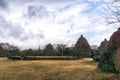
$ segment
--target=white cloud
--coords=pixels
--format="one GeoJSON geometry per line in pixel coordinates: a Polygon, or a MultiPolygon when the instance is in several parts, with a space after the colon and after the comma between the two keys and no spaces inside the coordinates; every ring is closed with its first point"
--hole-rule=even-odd
{"type": "MultiPolygon", "coordinates": [[[[8,31],[12,31],[12,35],[8,34],[4,35],[6,36],[10,39],[3,38],[5,37],[0,37],[1,42],[9,42],[13,44],[13,43],[20,47],[21,49],[30,48],[36,48],[40,45],[41,46],[43,46],[49,43],[56,44],[63,43],[69,45],[75,44],[75,43],[80,35],[82,34],[84,35],[88,35],[89,38],[87,38],[91,45],[92,44],[99,44],[105,38],[107,38],[108,39],[110,35],[113,31],[113,27],[108,28],[106,25],[101,24],[97,23],[99,22],[101,18],[98,17],[97,12],[93,11],[93,13],[92,14],[88,12],[89,13],[83,13],[83,11],[88,10],[91,8],[89,4],[90,3],[79,3],[82,1],[76,0],[77,1],[69,0],[71,1],[65,0],[52,0],[52,2],[49,1],[51,0],[34,0],[36,1],[28,0],[30,1],[26,0],[23,4],[23,0],[14,2],[14,0],[11,0],[9,3],[9,10],[7,14],[5,11],[2,11],[2,13],[0,13],[0,15],[4,17],[5,21],[4,23],[8,23],[12,24],[10,28],[10,25],[8,31]],[[32,10],[29,11],[30,6],[34,9],[31,11],[32,10]],[[16,35],[17,32],[20,35],[16,37],[15,38],[16,35]],[[15,26],[16,24],[18,25],[19,23],[19,26],[15,26]],[[89,36],[89,35],[93,35],[94,36],[89,36]]],[[[0,27],[4,25],[0,24],[0,27]]],[[[93,1],[95,0],[91,0],[93,1]]]]}

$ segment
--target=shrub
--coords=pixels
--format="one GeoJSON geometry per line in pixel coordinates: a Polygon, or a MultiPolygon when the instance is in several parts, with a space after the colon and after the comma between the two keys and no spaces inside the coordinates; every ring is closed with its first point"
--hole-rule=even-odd
{"type": "Polygon", "coordinates": [[[80,59],[80,57],[70,56],[26,56],[25,55],[24,60],[75,60],[80,59]]]}
{"type": "Polygon", "coordinates": [[[98,67],[99,68],[103,71],[108,72],[116,72],[115,66],[113,58],[113,53],[116,51],[107,51],[103,53],[100,60],[98,67]]]}
{"type": "Polygon", "coordinates": [[[11,56],[11,58],[9,59],[16,60],[21,60],[21,56],[11,56]]]}

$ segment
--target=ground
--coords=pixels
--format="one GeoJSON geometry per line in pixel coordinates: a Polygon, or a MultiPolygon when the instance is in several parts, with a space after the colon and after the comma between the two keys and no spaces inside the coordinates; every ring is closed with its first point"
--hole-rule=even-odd
{"type": "MultiPolygon", "coordinates": [[[[79,60],[28,60],[20,60],[16,61],[7,59],[8,58],[0,58],[0,80],[116,80],[113,78],[116,78],[115,74],[110,73],[106,73],[102,72],[99,70],[97,68],[98,63],[93,61],[91,58],[86,58],[79,60]]],[[[119,80],[119,79],[115,79],[117,80],[119,80]]]]}

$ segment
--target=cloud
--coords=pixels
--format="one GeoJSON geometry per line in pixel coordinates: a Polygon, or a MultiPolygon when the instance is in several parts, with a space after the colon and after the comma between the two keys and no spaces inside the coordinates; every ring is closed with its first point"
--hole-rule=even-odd
{"type": "Polygon", "coordinates": [[[5,13],[4,11],[1,13],[0,14],[0,24],[0,34],[1,34],[0,38],[1,42],[8,42],[13,43],[17,45],[22,49],[31,48],[36,48],[39,46],[44,46],[49,43],[56,44],[62,43],[68,45],[70,45],[75,44],[75,43],[82,33],[85,36],[92,46],[92,44],[97,44],[98,46],[100,42],[106,38],[108,39],[111,34],[116,28],[114,28],[110,26],[109,29],[106,25],[102,24],[99,24],[104,22],[100,16],[99,16],[101,9],[100,5],[104,4],[104,0],[85,0],[83,1],[77,0],[32,0],[5,0],[7,4],[10,4],[6,6],[10,8],[5,13]]]}
{"type": "Polygon", "coordinates": [[[49,13],[49,11],[47,11],[46,7],[42,5],[40,6],[29,5],[27,9],[27,12],[23,15],[28,18],[30,19],[33,18],[37,17],[36,18],[40,17],[38,18],[41,18],[47,16],[49,13]]]}
{"type": "Polygon", "coordinates": [[[12,22],[7,21],[2,17],[0,17],[0,25],[1,23],[0,28],[1,36],[4,37],[8,37],[19,38],[23,32],[24,30],[20,25],[11,23],[12,22]]]}
{"type": "Polygon", "coordinates": [[[4,19],[5,18],[0,16],[0,36],[1,42],[7,42],[18,45],[19,47],[22,46],[20,47],[24,47],[29,44],[25,44],[25,43],[29,42],[33,41],[31,42],[36,41],[40,42],[37,40],[44,39],[44,35],[41,30],[41,32],[34,33],[36,32],[32,32],[32,30],[23,28],[21,25],[14,23],[11,22],[4,19]]]}
{"type": "Polygon", "coordinates": [[[7,4],[6,0],[0,0],[0,9],[6,9],[8,6],[8,2],[7,4]]]}

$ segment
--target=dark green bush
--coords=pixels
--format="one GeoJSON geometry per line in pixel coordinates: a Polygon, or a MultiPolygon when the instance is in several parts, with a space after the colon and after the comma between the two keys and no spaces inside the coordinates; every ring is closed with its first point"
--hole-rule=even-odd
{"type": "Polygon", "coordinates": [[[103,71],[108,72],[116,72],[115,66],[113,58],[113,55],[115,51],[108,51],[104,52],[101,56],[101,57],[98,67],[99,68],[103,71]]]}
{"type": "Polygon", "coordinates": [[[63,50],[63,55],[66,56],[72,56],[72,54],[70,48],[66,47],[68,48],[65,48],[64,52],[63,50]]]}
{"type": "Polygon", "coordinates": [[[16,60],[21,60],[21,56],[11,56],[11,58],[9,59],[16,60]]]}
{"type": "Polygon", "coordinates": [[[26,56],[25,55],[24,60],[73,60],[80,59],[80,57],[70,56],[26,56]]]}

